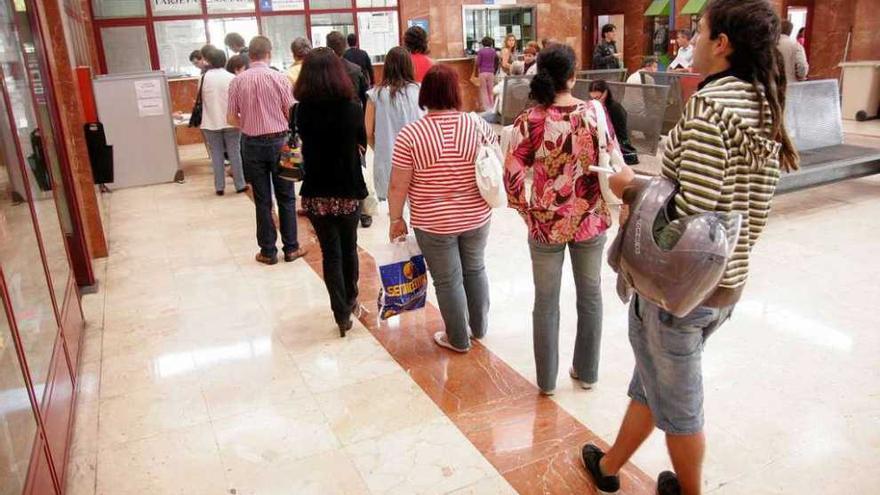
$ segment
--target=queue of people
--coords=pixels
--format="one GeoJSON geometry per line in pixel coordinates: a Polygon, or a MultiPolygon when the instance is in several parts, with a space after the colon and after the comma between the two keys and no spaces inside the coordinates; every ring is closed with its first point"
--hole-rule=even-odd
{"type": "MultiPolygon", "coordinates": [[[[294,127],[301,138],[305,174],[301,191],[302,205],[318,237],[331,310],[343,338],[359,314],[357,231],[368,190],[362,162],[367,147],[374,148],[373,179],[377,198],[388,201],[391,242],[413,232],[431,273],[444,326],[432,335],[436,345],[462,355],[489,332],[490,282],[484,258],[492,223],[492,210],[480,193],[474,170],[478,149],[499,144],[497,135],[485,120],[464,111],[457,72],[428,58],[425,31],[413,26],[404,35],[405,45],[388,51],[382,79],[360,97],[367,76],[362,66],[347,61],[339,41],[357,44],[338,33],[328,35],[328,48],[310,49],[295,40],[291,48],[300,67],[286,74],[270,70],[271,41],[257,36],[248,45],[249,68],[228,82],[228,123],[241,130],[244,175],[254,190],[260,263],[277,263],[276,235],[269,213],[273,190],[279,206],[284,259],[292,262],[307,253],[297,240],[294,185],[277,177],[278,156],[290,128],[289,108],[298,101],[294,127]]],[[[765,0],[710,0],[700,21],[701,35],[692,48],[692,68],[707,76],[667,140],[661,175],[676,185],[671,214],[682,217],[711,211],[740,215],[744,225],[717,289],[690,314],[678,318],[637,293],[630,304],[629,335],[637,363],[627,392],[631,400],[614,444],[606,451],[590,443],[581,450],[585,468],[598,489],[611,494],[620,489],[619,471],[656,427],[664,431],[674,471],[659,475],[658,494],[701,494],[701,470],[705,448],[701,358],[707,338],[731,317],[749,274],[749,254],[763,230],[780,173],[798,168],[798,157],[782,123],[786,86],[775,47],[784,26],[765,0]]],[[[603,319],[601,269],[607,232],[615,219],[602,191],[600,171],[593,169],[603,153],[624,153],[617,137],[627,132],[614,122],[619,111],[607,84],[590,87],[599,106],[572,96],[577,60],[571,46],[552,41],[536,54],[529,98],[537,103],[516,118],[504,162],[503,181],[509,204],[525,222],[534,288],[532,327],[538,388],[544,396],[554,394],[559,366],[560,291],[566,250],[570,256],[576,291],[576,338],[568,375],[585,390],[598,382],[603,319]]],[[[511,57],[517,43],[507,38],[499,57],[490,43],[477,69],[511,71],[524,69],[511,57]]],[[[616,197],[630,198],[639,186],[632,169],[623,165],[606,179],[616,197]]],[[[206,84],[222,86],[220,57],[207,53],[206,84]]],[[[612,29],[604,33],[607,54],[619,62],[612,29]]],[[[623,205],[618,221],[627,223],[630,207],[623,205]]],[[[641,70],[655,70],[653,61],[641,70]]]]}

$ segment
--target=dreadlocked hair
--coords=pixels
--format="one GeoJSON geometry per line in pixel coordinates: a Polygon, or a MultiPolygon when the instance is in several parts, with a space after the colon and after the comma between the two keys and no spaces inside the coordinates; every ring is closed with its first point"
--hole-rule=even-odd
{"type": "Polygon", "coordinates": [[[771,138],[781,144],[779,161],[781,169],[787,173],[799,169],[799,156],[785,128],[785,119],[786,81],[783,58],[777,47],[781,29],[780,19],[767,0],[711,0],[706,7],[705,13],[710,30],[710,39],[716,40],[721,34],[727,35],[733,52],[727,57],[732,70],[742,77],[748,76],[756,91],[765,95],[766,103],[762,101],[762,110],[760,114],[760,125],[764,125],[764,105],[768,106],[772,117],[771,138]]]}

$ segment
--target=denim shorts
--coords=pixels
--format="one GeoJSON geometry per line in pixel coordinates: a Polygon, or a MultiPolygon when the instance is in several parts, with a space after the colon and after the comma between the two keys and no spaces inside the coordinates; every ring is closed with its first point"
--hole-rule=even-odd
{"type": "Polygon", "coordinates": [[[630,304],[629,317],[629,335],[636,363],[628,394],[630,398],[647,405],[651,410],[656,426],[668,434],[688,435],[700,432],[704,425],[703,406],[703,391],[701,357],[706,339],[730,317],[734,306],[723,308],[699,307],[681,319],[672,315],[645,299],[635,296],[630,304]]]}

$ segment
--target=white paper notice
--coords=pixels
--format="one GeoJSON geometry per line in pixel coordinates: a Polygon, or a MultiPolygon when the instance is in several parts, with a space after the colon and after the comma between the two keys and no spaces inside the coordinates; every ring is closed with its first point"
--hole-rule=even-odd
{"type": "Polygon", "coordinates": [[[372,34],[387,33],[391,31],[390,22],[390,15],[385,13],[375,13],[369,17],[368,32],[372,34]]]}
{"type": "Polygon", "coordinates": [[[138,100],[145,99],[161,98],[162,94],[159,80],[143,80],[139,81],[135,81],[134,83],[136,91],[136,97],[138,100]]]}
{"type": "Polygon", "coordinates": [[[147,98],[145,99],[138,99],[138,109],[139,117],[159,116],[164,114],[164,106],[162,98],[147,98]]]}
{"type": "Polygon", "coordinates": [[[512,27],[512,31],[515,36],[518,40],[522,39],[522,33],[521,26],[519,25],[515,25],[513,26],[512,27]]]}

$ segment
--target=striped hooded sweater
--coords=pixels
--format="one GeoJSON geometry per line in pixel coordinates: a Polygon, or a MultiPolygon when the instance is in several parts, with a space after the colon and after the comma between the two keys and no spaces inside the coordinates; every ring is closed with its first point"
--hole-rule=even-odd
{"type": "Polygon", "coordinates": [[[678,183],[679,187],[674,199],[677,215],[682,216],[708,212],[738,213],[742,215],[742,226],[739,240],[725,270],[720,287],[736,288],[745,284],[748,275],[750,251],[765,227],[770,210],[771,201],[780,177],[779,162],[780,143],[770,140],[772,117],[762,89],[731,75],[724,75],[708,82],[689,100],[681,118],[669,135],[663,159],[662,174],[678,183]],[[764,118],[762,127],[759,120],[762,111],[764,118]]]}

